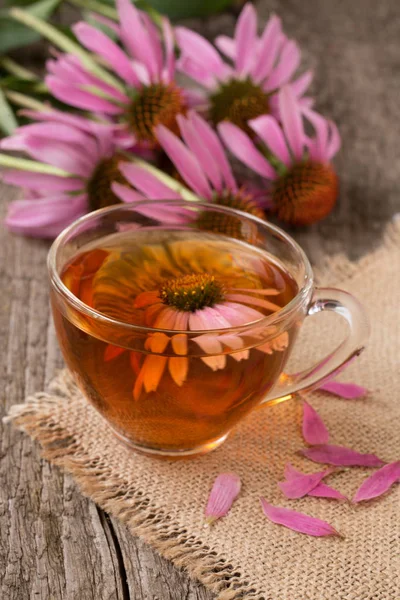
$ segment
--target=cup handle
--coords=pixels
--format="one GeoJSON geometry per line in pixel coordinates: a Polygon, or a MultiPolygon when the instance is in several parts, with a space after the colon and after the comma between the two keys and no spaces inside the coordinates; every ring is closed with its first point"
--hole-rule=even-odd
{"type": "Polygon", "coordinates": [[[275,403],[282,401],[296,392],[312,390],[320,386],[325,381],[341,371],[350,360],[361,353],[365,346],[369,333],[369,325],[367,316],[363,307],[359,301],[349,293],[338,289],[328,288],[316,288],[310,305],[307,312],[308,317],[324,311],[332,311],[343,317],[349,325],[349,332],[345,340],[331,353],[317,364],[299,373],[293,375],[283,374],[262,402],[275,403]]]}

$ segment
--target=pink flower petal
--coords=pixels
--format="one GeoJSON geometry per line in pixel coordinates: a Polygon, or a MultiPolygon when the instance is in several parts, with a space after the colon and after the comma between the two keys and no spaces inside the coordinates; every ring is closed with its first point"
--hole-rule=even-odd
{"type": "Polygon", "coordinates": [[[373,454],[363,454],[349,448],[340,446],[324,444],[303,449],[299,452],[307,458],[317,463],[323,463],[338,466],[354,466],[377,467],[384,465],[386,463],[373,454]]]}
{"type": "Polygon", "coordinates": [[[266,92],[270,92],[289,82],[294,73],[297,69],[300,63],[301,57],[299,48],[295,42],[291,40],[286,40],[279,58],[278,64],[273,70],[264,87],[266,92]]]}
{"type": "Polygon", "coordinates": [[[297,98],[300,98],[305,92],[308,88],[312,81],[314,75],[312,71],[307,71],[296,79],[295,81],[290,84],[293,92],[297,98]]]}
{"type": "Polygon", "coordinates": [[[201,167],[195,155],[185,146],[181,140],[165,127],[160,125],[156,129],[157,138],[159,142],[184,179],[197,194],[206,199],[211,199],[212,195],[212,191],[201,167]]]}
{"type": "Polygon", "coordinates": [[[386,465],[374,473],[364,481],[357,491],[353,499],[355,503],[368,500],[380,496],[390,489],[393,484],[400,481],[400,461],[396,461],[386,465]]]}
{"type": "MultiPolygon", "coordinates": [[[[306,494],[309,496],[335,499],[340,500],[347,500],[346,496],[345,496],[338,491],[321,481],[312,489],[306,494]]],[[[286,464],[284,474],[286,479],[289,480],[297,478],[306,475],[300,471],[296,469],[289,463],[286,464]]]]}
{"type": "Polygon", "coordinates": [[[136,202],[144,200],[145,196],[125,185],[117,183],[118,182],[113,182],[111,186],[113,192],[124,202],[130,203],[131,202],[136,202]]]}
{"type": "Polygon", "coordinates": [[[133,164],[127,163],[120,163],[119,168],[121,172],[130,183],[140,190],[147,198],[154,199],[164,200],[181,199],[180,195],[160,181],[157,177],[145,169],[133,164]]]}
{"type": "Polygon", "coordinates": [[[255,59],[257,39],[257,16],[254,6],[248,2],[244,7],[239,16],[237,22],[234,36],[236,44],[236,69],[239,75],[244,76],[248,74],[255,59]]]}
{"type": "Polygon", "coordinates": [[[249,121],[249,125],[267,146],[276,157],[288,167],[291,165],[291,159],[283,133],[283,132],[277,121],[272,117],[268,115],[265,115],[249,121]]]}
{"type": "Polygon", "coordinates": [[[165,51],[165,68],[164,81],[167,83],[171,82],[173,79],[175,71],[175,58],[174,39],[174,35],[173,30],[171,24],[167,18],[163,17],[162,20],[162,28],[164,41],[165,51]]]}
{"type": "Polygon", "coordinates": [[[5,223],[9,229],[15,232],[36,237],[41,237],[52,238],[57,236],[64,228],[86,212],[87,206],[87,200],[86,195],[69,196],[60,194],[46,198],[35,200],[24,200],[16,201],[10,204],[5,223]]]}
{"type": "Polygon", "coordinates": [[[262,508],[266,517],[273,522],[284,526],[292,530],[308,535],[319,537],[335,535],[341,536],[330,524],[322,520],[286,508],[274,506],[268,503],[264,498],[260,498],[262,508]]]}
{"type": "Polygon", "coordinates": [[[300,498],[308,494],[312,490],[321,482],[323,478],[332,473],[331,469],[311,474],[304,474],[302,473],[296,476],[292,476],[286,481],[282,482],[278,482],[278,486],[287,498],[294,499],[300,498]]]}
{"type": "Polygon", "coordinates": [[[225,35],[220,35],[214,40],[215,46],[219,49],[221,53],[225,54],[229,59],[234,60],[236,56],[236,45],[235,41],[231,38],[225,35]]]}
{"type": "Polygon", "coordinates": [[[257,83],[268,77],[275,63],[279,49],[280,44],[282,27],[280,18],[275,15],[272,15],[265,28],[260,41],[257,62],[253,70],[253,77],[257,83]]]}
{"type": "Polygon", "coordinates": [[[328,381],[321,385],[318,389],[334,394],[342,398],[347,399],[356,399],[360,398],[364,396],[368,393],[367,389],[361,386],[351,383],[345,383],[334,381],[328,381]]]}
{"type": "Polygon", "coordinates": [[[191,119],[187,119],[182,115],[178,115],[177,119],[182,137],[185,143],[197,159],[200,165],[213,187],[213,188],[220,192],[222,188],[222,179],[218,164],[215,160],[203,136],[196,130],[191,119]]]}
{"type": "Polygon", "coordinates": [[[180,47],[183,57],[191,59],[195,64],[199,64],[211,74],[218,78],[223,78],[229,70],[218,53],[210,42],[197,33],[185,27],[175,27],[175,34],[179,48],[180,47]]]}
{"type": "Polygon", "coordinates": [[[70,105],[85,110],[93,111],[113,115],[121,114],[123,112],[123,108],[89,92],[82,90],[67,83],[51,75],[46,77],[45,82],[51,92],[57,99],[70,105]]]}
{"type": "Polygon", "coordinates": [[[241,482],[239,477],[234,473],[223,473],[218,476],[214,482],[208,501],[205,511],[206,522],[209,524],[220,518],[225,516],[229,511],[234,501],[237,497],[241,488],[241,482]]]}
{"type": "Polygon", "coordinates": [[[316,410],[305,401],[303,401],[303,417],[302,430],[303,436],[306,442],[312,445],[327,444],[329,439],[329,433],[324,423],[316,410]]]}
{"type": "Polygon", "coordinates": [[[140,82],[135,73],[127,56],[116,43],[111,40],[108,36],[98,29],[84,22],[77,22],[72,28],[79,41],[88,49],[104,58],[107,62],[118,75],[128,83],[136,87],[140,87],[140,82]]]}
{"type": "Polygon", "coordinates": [[[69,177],[59,177],[54,175],[50,175],[17,170],[7,170],[2,175],[2,180],[6,183],[40,191],[53,192],[59,192],[83,190],[82,189],[85,185],[84,181],[81,179],[69,177]]]}
{"type": "Polygon", "coordinates": [[[333,157],[339,150],[341,146],[341,140],[339,132],[337,126],[333,122],[329,121],[330,135],[327,150],[327,157],[330,161],[333,157]]]}
{"type": "Polygon", "coordinates": [[[315,488],[308,492],[308,496],[333,499],[340,500],[347,500],[347,497],[337,490],[329,486],[323,482],[320,482],[315,488]]]}
{"type": "Polygon", "coordinates": [[[237,185],[233,175],[232,170],[225,154],[223,146],[213,128],[195,111],[190,111],[188,114],[196,131],[198,136],[202,138],[205,145],[221,172],[225,182],[226,187],[233,191],[237,191],[237,185]]]}
{"type": "Polygon", "coordinates": [[[161,56],[161,45],[157,35],[154,35],[154,31],[146,27],[146,21],[143,14],[132,4],[130,0],[117,0],[116,4],[120,19],[121,29],[121,37],[125,45],[131,53],[133,58],[143,63],[147,68],[151,76],[151,81],[158,81],[162,69],[161,56]]]}
{"type": "Polygon", "coordinates": [[[225,144],[232,153],[235,156],[251,169],[260,175],[268,179],[275,180],[277,176],[276,172],[263,155],[257,149],[246,133],[232,123],[228,122],[223,122],[218,125],[218,130],[225,144]]]}
{"type": "Polygon", "coordinates": [[[303,154],[304,132],[301,115],[297,99],[289,86],[285,86],[279,93],[279,107],[284,131],[289,144],[294,156],[296,160],[301,160],[303,154]]]}

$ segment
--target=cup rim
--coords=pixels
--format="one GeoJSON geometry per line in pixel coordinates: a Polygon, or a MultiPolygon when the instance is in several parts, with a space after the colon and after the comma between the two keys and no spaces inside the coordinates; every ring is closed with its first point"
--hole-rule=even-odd
{"type": "Polygon", "coordinates": [[[182,199],[172,200],[155,200],[147,199],[132,203],[118,204],[93,211],[77,219],[64,229],[54,240],[47,255],[47,265],[51,286],[64,298],[66,302],[80,312],[105,324],[136,333],[154,333],[175,334],[184,333],[188,335],[215,334],[223,335],[232,332],[238,333],[255,326],[260,327],[276,325],[291,315],[309,294],[314,285],[314,277],[311,265],[303,249],[292,237],[279,227],[258,217],[237,209],[218,205],[213,206],[211,202],[192,201],[182,199]],[[71,292],[62,280],[56,269],[56,259],[58,251],[62,245],[74,231],[82,225],[101,216],[120,211],[131,210],[136,213],[138,207],[156,203],[172,205],[183,205],[189,207],[197,207],[207,209],[215,208],[220,212],[238,216],[263,227],[276,235],[291,246],[302,261],[305,269],[304,278],[304,283],[292,300],[278,311],[259,320],[228,328],[224,328],[201,330],[170,330],[132,324],[110,317],[90,307],[71,292]]]}

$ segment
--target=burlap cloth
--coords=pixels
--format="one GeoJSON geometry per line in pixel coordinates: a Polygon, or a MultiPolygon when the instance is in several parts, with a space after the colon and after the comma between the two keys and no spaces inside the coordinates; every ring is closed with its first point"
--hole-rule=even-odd
{"type": "MultiPolygon", "coordinates": [[[[46,393],[40,393],[12,409],[10,419],[40,443],[47,459],[72,473],[83,492],[107,511],[120,519],[162,554],[210,588],[220,600],[242,598],[272,600],[400,600],[400,485],[381,499],[355,506],[330,500],[313,498],[287,501],[276,486],[287,460],[305,471],[316,471],[316,466],[294,453],[303,446],[300,432],[301,406],[297,399],[256,411],[242,423],[221,448],[207,456],[192,461],[164,462],[134,454],[117,441],[100,416],[86,403],[66,372],[62,372],[46,393]],[[326,520],[343,534],[344,539],[307,537],[271,523],[263,516],[259,503],[260,494],[270,502],[295,509],[326,520]],[[203,527],[203,510],[214,478],[223,471],[234,471],[242,478],[243,488],[229,515],[208,529],[203,527]]],[[[346,401],[321,393],[313,393],[310,398],[332,432],[332,441],[365,452],[374,452],[389,462],[400,458],[399,416],[400,318],[400,227],[392,226],[387,234],[385,243],[377,252],[354,265],[341,256],[327,262],[320,277],[323,283],[335,284],[357,295],[364,303],[371,317],[372,332],[368,350],[349,369],[344,378],[366,386],[372,391],[365,400],[346,401]]],[[[294,366],[306,358],[308,363],[321,356],[321,346],[338,336],[338,317],[319,320],[309,319],[294,366]]],[[[329,482],[350,497],[369,471],[357,467],[332,476],[329,482]]]]}

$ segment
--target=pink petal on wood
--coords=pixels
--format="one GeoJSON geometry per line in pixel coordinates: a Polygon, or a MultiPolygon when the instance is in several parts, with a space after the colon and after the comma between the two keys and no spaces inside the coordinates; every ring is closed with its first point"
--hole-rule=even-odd
{"type": "Polygon", "coordinates": [[[341,535],[328,523],[322,520],[286,508],[273,506],[267,502],[264,498],[260,498],[262,508],[266,517],[273,522],[284,526],[292,530],[308,535],[319,537],[336,535],[339,536],[341,535]]]}
{"type": "Polygon", "coordinates": [[[331,469],[311,474],[304,474],[302,473],[296,476],[291,476],[286,482],[278,482],[278,486],[287,498],[294,499],[300,498],[305,496],[319,484],[325,476],[329,475],[332,471],[331,469]]]}
{"type": "Polygon", "coordinates": [[[377,467],[381,466],[385,464],[380,458],[373,454],[363,454],[349,448],[334,445],[325,444],[316,446],[303,449],[299,452],[307,458],[317,463],[323,463],[338,466],[354,466],[377,467]]]}
{"type": "Polygon", "coordinates": [[[312,445],[323,444],[328,443],[329,437],[329,433],[322,419],[315,409],[305,401],[303,401],[303,415],[302,430],[303,436],[306,442],[312,445]]]}
{"type": "Polygon", "coordinates": [[[386,465],[374,473],[364,481],[357,491],[353,499],[353,502],[358,502],[368,500],[382,495],[396,482],[400,481],[400,461],[396,461],[386,465]]]}
{"type": "Polygon", "coordinates": [[[208,525],[227,514],[240,491],[241,487],[241,482],[239,476],[234,473],[223,473],[218,476],[214,482],[208,501],[205,511],[206,521],[208,525]]]}
{"type": "Polygon", "coordinates": [[[334,381],[328,381],[321,385],[318,389],[334,394],[342,398],[347,399],[357,399],[362,397],[366,395],[368,391],[366,388],[352,383],[345,383],[334,381]]]}

